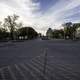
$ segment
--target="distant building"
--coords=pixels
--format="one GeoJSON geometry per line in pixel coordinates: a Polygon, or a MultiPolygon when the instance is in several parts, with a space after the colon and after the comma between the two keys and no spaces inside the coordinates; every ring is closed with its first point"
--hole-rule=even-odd
{"type": "Polygon", "coordinates": [[[49,28],[46,33],[46,36],[49,38],[47,39],[52,39],[53,37],[53,30],[50,28],[49,28]]]}

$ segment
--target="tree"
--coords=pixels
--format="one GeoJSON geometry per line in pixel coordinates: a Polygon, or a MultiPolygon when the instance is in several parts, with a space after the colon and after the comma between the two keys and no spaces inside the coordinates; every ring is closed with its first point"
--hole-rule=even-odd
{"type": "Polygon", "coordinates": [[[49,27],[46,33],[46,35],[49,39],[53,38],[53,30],[50,28],[49,27]]]}
{"type": "Polygon", "coordinates": [[[65,38],[67,36],[71,39],[75,40],[76,35],[75,37],[76,31],[76,29],[80,27],[80,23],[73,23],[69,22],[64,24],[63,23],[64,29],[65,38]]]}
{"type": "Polygon", "coordinates": [[[13,41],[14,37],[14,31],[16,30],[17,24],[16,22],[19,16],[18,16],[14,14],[13,16],[7,16],[7,18],[5,18],[4,23],[5,27],[7,27],[10,32],[10,36],[13,41]]]}
{"type": "Polygon", "coordinates": [[[60,30],[55,29],[54,31],[53,29],[53,38],[59,38],[59,39],[64,37],[64,32],[61,28],[60,30]]]}
{"type": "Polygon", "coordinates": [[[28,39],[32,39],[37,37],[38,35],[38,33],[31,27],[23,27],[18,30],[19,34],[18,36],[20,36],[24,37],[24,40],[26,36],[28,39]]]}
{"type": "Polygon", "coordinates": [[[72,32],[73,28],[72,30],[73,25],[72,22],[68,22],[61,25],[64,27],[64,36],[66,39],[67,35],[69,38],[72,38],[72,32]]]}
{"type": "Polygon", "coordinates": [[[75,34],[76,36],[76,30],[80,27],[80,23],[74,23],[73,26],[73,39],[77,38],[76,37],[75,34]]]}
{"type": "Polygon", "coordinates": [[[3,26],[2,22],[0,20],[0,40],[6,39],[8,36],[8,32],[7,31],[3,26]]]}
{"type": "Polygon", "coordinates": [[[8,38],[9,37],[9,33],[3,28],[0,28],[0,40],[3,40],[8,38]]]}

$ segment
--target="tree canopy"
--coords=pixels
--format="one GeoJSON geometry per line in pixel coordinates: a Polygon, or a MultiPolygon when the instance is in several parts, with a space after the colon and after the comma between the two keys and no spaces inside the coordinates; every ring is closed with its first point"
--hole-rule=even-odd
{"type": "Polygon", "coordinates": [[[38,34],[37,33],[32,27],[23,27],[18,30],[19,34],[18,36],[23,36],[25,38],[26,35],[28,39],[31,39],[37,37],[38,34]]]}
{"type": "Polygon", "coordinates": [[[18,20],[19,16],[18,16],[14,14],[15,15],[8,16],[5,18],[4,19],[3,25],[1,21],[0,23],[0,39],[3,38],[3,35],[6,40],[6,36],[10,39],[12,40],[17,39],[18,39],[19,36],[23,36],[25,39],[25,35],[28,39],[31,39],[37,37],[38,34],[37,33],[32,27],[24,27],[22,22],[19,22],[18,20]]]}

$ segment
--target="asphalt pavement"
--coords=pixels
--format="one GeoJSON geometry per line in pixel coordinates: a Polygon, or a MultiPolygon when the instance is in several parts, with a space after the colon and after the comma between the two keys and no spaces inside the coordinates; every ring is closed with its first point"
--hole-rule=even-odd
{"type": "Polygon", "coordinates": [[[0,80],[80,80],[80,76],[79,78],[80,72],[80,41],[63,40],[27,40],[29,41],[19,42],[7,42],[3,44],[0,44],[0,80]]]}

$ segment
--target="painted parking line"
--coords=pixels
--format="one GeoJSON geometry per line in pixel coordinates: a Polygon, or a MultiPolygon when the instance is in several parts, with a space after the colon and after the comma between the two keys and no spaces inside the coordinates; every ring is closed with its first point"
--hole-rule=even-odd
{"type": "Polygon", "coordinates": [[[26,77],[22,70],[21,70],[17,64],[15,64],[16,69],[19,71],[22,76],[23,76],[24,80],[26,80],[26,77]]]}
{"type": "Polygon", "coordinates": [[[11,66],[8,66],[8,70],[11,75],[13,79],[13,80],[17,80],[15,76],[10,67],[11,66]]]}
{"type": "Polygon", "coordinates": [[[2,80],[6,80],[5,77],[3,70],[2,68],[0,71],[2,78],[2,80]]]}
{"type": "Polygon", "coordinates": [[[49,80],[48,77],[43,74],[43,72],[42,72],[38,69],[32,65],[30,64],[26,64],[29,66],[37,72],[40,73],[41,77],[42,76],[47,80],[49,80]]]}
{"type": "Polygon", "coordinates": [[[39,80],[36,75],[31,71],[28,69],[30,68],[28,68],[23,64],[21,64],[19,65],[27,71],[31,73],[30,74],[35,78],[37,78],[37,80],[39,80]]]}
{"type": "Polygon", "coordinates": [[[46,67],[45,74],[44,73],[44,66],[42,66],[42,65],[37,63],[33,61],[30,63],[32,64],[42,72],[45,76],[49,77],[49,80],[53,80],[57,79],[54,74],[53,76],[50,71],[50,69],[49,71],[46,67]]]}
{"type": "MultiPolygon", "coordinates": [[[[67,70],[63,68],[59,67],[59,65],[55,66],[55,64],[52,66],[54,67],[48,66],[50,64],[47,64],[47,69],[52,70],[53,70],[53,67],[58,69],[59,70],[66,72],[69,74],[73,75],[74,76],[79,79],[80,79],[79,76],[78,74],[77,76],[77,74],[67,70]]],[[[35,60],[35,62],[40,63],[38,64],[45,65],[39,60],[35,60]]],[[[74,78],[72,79],[69,78],[71,77],[65,76],[66,79],[74,80],[74,78]]],[[[60,75],[64,76],[64,74],[62,72],[60,75]]]]}
{"type": "MultiPolygon", "coordinates": [[[[51,77],[55,79],[53,80],[59,80],[60,78],[61,77],[62,77],[67,80],[68,79],[69,80],[69,78],[64,77],[64,75],[58,74],[58,73],[54,71],[55,74],[54,75],[50,73],[52,72],[51,71],[55,70],[54,69],[47,65],[46,66],[45,75],[47,71],[48,75],[49,74],[50,77],[52,75],[54,77],[51,77]],[[55,75],[56,74],[58,76],[60,77],[56,77],[55,75]]],[[[37,65],[41,65],[39,66],[38,67],[42,66],[43,69],[44,65],[44,64],[38,61],[32,61],[33,64],[37,63],[35,64],[37,65]]]]}

